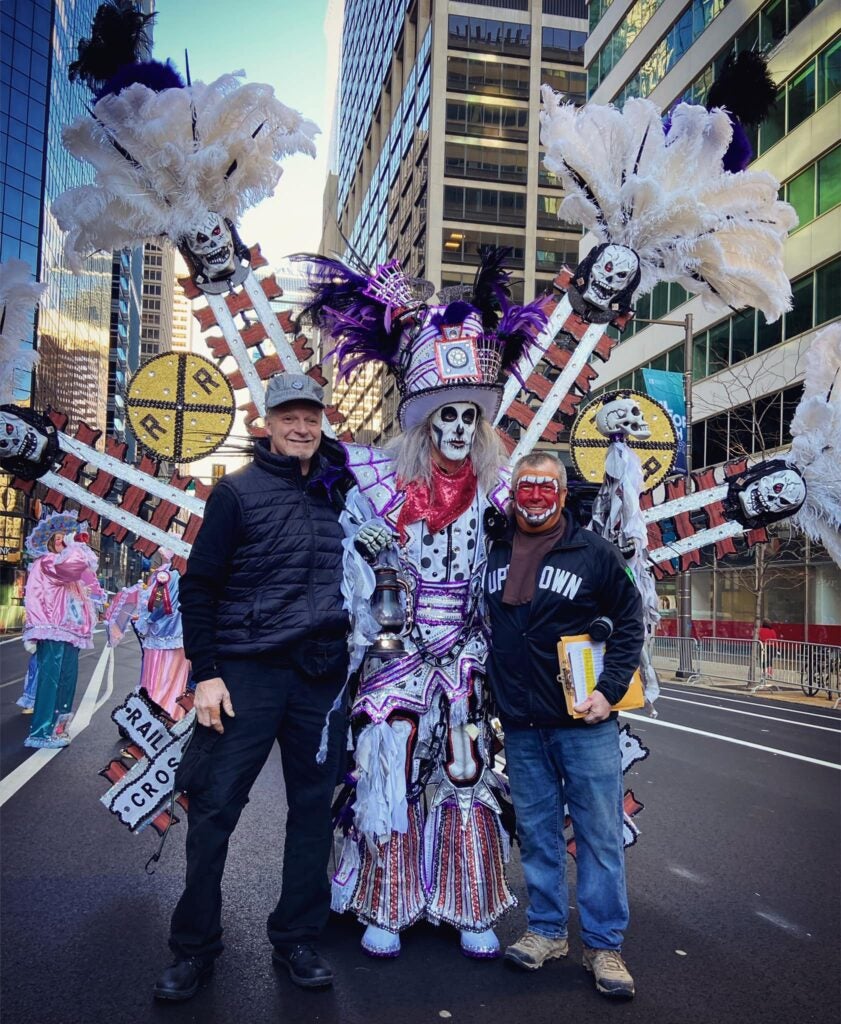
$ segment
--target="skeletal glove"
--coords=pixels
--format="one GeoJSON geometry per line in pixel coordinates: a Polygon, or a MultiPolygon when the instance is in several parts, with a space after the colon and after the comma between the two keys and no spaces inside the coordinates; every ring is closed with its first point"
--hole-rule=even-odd
{"type": "Polygon", "coordinates": [[[383,524],[377,523],[368,523],[359,530],[354,541],[356,548],[367,561],[373,562],[380,553],[391,545],[393,541],[393,536],[391,530],[383,524]]]}

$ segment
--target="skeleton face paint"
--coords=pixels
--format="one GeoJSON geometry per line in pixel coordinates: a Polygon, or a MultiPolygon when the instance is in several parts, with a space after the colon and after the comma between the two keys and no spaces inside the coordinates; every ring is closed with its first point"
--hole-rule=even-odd
{"type": "Polygon", "coordinates": [[[203,220],[192,228],[183,240],[183,244],[188,248],[200,265],[203,273],[210,281],[230,277],[237,268],[234,243],[230,230],[224,220],[216,214],[208,211],[203,220]]]}
{"type": "Polygon", "coordinates": [[[0,459],[4,459],[17,457],[37,462],[40,458],[47,444],[48,438],[18,417],[11,413],[0,411],[0,459]]]}
{"type": "Polygon", "coordinates": [[[648,439],[651,435],[650,429],[645,421],[644,413],[637,402],[630,398],[621,398],[605,403],[596,414],[596,428],[604,436],[608,437],[619,434],[632,437],[638,440],[648,439]]]}
{"type": "Polygon", "coordinates": [[[554,526],[559,520],[563,507],[563,494],[557,474],[543,472],[524,472],[518,476],[514,492],[514,510],[519,528],[526,532],[542,532],[554,526]]]}
{"type": "Polygon", "coordinates": [[[472,446],[478,418],[478,407],[472,402],[456,402],[439,408],[430,418],[430,427],[433,444],[443,457],[454,462],[462,462],[469,456],[472,446]]]}
{"type": "Polygon", "coordinates": [[[626,246],[611,244],[607,244],[590,268],[586,284],[581,293],[583,298],[597,308],[607,309],[632,282],[639,268],[639,260],[635,252],[626,246]]]}

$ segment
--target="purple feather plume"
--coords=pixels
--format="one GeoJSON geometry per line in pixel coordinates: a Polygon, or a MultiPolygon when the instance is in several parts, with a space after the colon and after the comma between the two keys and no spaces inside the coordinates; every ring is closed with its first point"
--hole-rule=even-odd
{"type": "Polygon", "coordinates": [[[336,357],[340,378],[345,378],[361,364],[371,361],[379,361],[392,368],[397,365],[397,353],[404,324],[398,319],[393,321],[391,307],[364,293],[370,280],[338,260],[314,255],[300,254],[291,259],[310,263],[309,282],[312,298],[299,317],[308,319],[315,325],[328,331],[335,343],[332,355],[336,357]]]}
{"type": "Polygon", "coordinates": [[[185,84],[171,61],[167,59],[165,63],[154,61],[137,62],[122,66],[95,94],[96,102],[107,95],[117,95],[124,89],[133,84],[139,83],[156,92],[160,92],[171,88],[184,88],[185,84]]]}
{"type": "Polygon", "coordinates": [[[504,302],[504,311],[496,332],[497,344],[502,348],[502,369],[511,371],[523,385],[524,383],[516,370],[516,364],[520,358],[534,343],[548,322],[548,318],[544,308],[545,297],[541,297],[524,306],[514,306],[504,302]]]}

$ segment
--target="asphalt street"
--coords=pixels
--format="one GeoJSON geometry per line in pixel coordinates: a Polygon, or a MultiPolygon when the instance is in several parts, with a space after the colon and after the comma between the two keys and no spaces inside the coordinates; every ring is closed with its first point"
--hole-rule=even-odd
{"type": "MultiPolygon", "coordinates": [[[[421,924],[404,935],[402,957],[389,963],[370,960],[358,947],[361,928],[352,918],[332,916],[321,947],[337,973],[331,991],[300,991],[271,961],[263,923],[276,898],[282,851],[284,795],[278,754],[269,759],[232,842],[225,882],[226,951],[209,983],[186,1005],[158,1005],[150,998],[154,977],[168,963],[167,922],[183,880],[185,826],[174,827],[157,873],[148,876],[143,869],[157,842],[151,831],[132,837],[98,802],[108,783],[97,774],[121,747],[109,713],[138,680],[140,653],[133,639],[118,649],[112,694],[98,647],[81,660],[73,745],[48,759],[21,747],[30,721],[15,707],[28,661],[19,643],[0,644],[0,815],[2,866],[0,1018],[4,1024],[222,1024],[285,1021],[295,1024],[411,1024],[447,1020],[465,1024],[623,1021],[656,1024],[834,1024],[841,1020],[841,711],[666,683],[656,722],[636,713],[625,718],[652,753],[626,774],[626,784],[646,806],[636,819],[643,835],[627,855],[632,918],[624,953],[637,982],[637,998],[614,1006],[598,995],[581,966],[576,913],[571,914],[571,956],[530,975],[498,962],[472,962],[460,955],[455,931],[421,924]]],[[[516,852],[509,871],[521,903],[498,927],[502,943],[513,942],[524,928],[525,891],[516,852]]]]}

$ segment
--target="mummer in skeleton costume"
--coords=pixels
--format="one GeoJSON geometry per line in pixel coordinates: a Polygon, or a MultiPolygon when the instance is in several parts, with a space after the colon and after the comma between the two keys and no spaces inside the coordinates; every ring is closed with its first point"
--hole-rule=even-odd
{"type": "MultiPolygon", "coordinates": [[[[347,576],[371,574],[359,554],[393,569],[408,594],[406,624],[397,649],[378,657],[379,643],[362,654],[352,711],[356,763],[338,807],[344,839],[333,886],[333,909],[353,911],[367,926],[361,945],[371,955],[389,957],[400,953],[400,931],[422,918],[459,928],[462,952],[473,957],[494,957],[500,949],[491,925],[516,902],[504,878],[509,838],[500,821],[506,783],[493,769],[492,736],[485,713],[482,690],[487,646],[477,608],[485,559],[485,522],[501,513],[509,492],[502,449],[491,425],[501,399],[500,375],[520,356],[547,321],[539,301],[523,308],[511,305],[503,250],[485,251],[471,295],[436,305],[425,304],[431,290],[406,279],[395,262],[363,274],[333,260],[317,259],[310,314],[336,338],[336,353],[342,374],[373,358],[386,363],[396,376],[402,399],[397,413],[403,432],[387,451],[348,444],[348,464],[358,483],[358,493],[349,497],[359,529],[348,546],[347,576]]],[[[365,587],[356,587],[356,607],[365,587]]],[[[378,593],[371,604],[377,616],[378,593]]]]}

